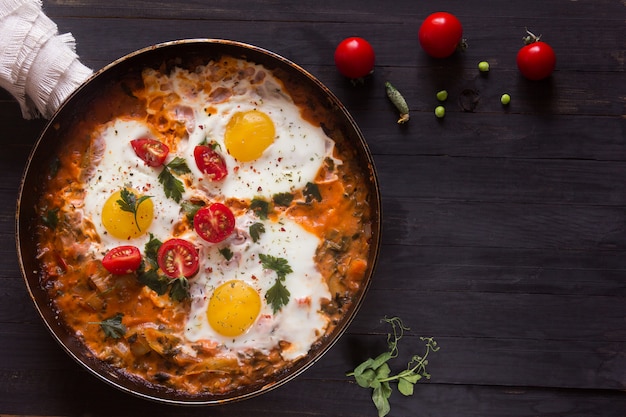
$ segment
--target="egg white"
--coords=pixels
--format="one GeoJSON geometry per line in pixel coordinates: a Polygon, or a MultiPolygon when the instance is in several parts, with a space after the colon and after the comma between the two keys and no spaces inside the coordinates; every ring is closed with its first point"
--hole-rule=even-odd
{"type": "Polygon", "coordinates": [[[300,110],[288,95],[283,92],[280,82],[268,73],[261,84],[251,84],[245,80],[221,80],[213,85],[213,90],[220,88],[232,89],[235,93],[226,101],[213,106],[218,112],[210,114],[205,111],[210,93],[201,92],[193,95],[186,94],[186,72],[173,73],[173,91],[185,98],[185,105],[194,108],[194,126],[188,127],[189,139],[181,144],[177,152],[188,161],[194,161],[193,152],[195,146],[205,141],[218,143],[218,150],[225,159],[228,174],[224,180],[217,182],[206,181],[194,162],[189,164],[194,176],[194,187],[210,195],[251,199],[257,197],[270,199],[274,194],[288,192],[303,188],[308,182],[313,182],[325,159],[333,158],[334,142],[326,136],[321,127],[315,126],[301,117],[300,110]],[[272,120],[275,126],[276,134],[275,140],[258,159],[248,162],[239,162],[228,153],[224,141],[224,136],[228,122],[235,113],[258,109],[267,114],[272,120]]]}
{"type": "Polygon", "coordinates": [[[315,340],[322,334],[329,321],[320,311],[322,300],[330,298],[329,290],[315,264],[314,257],[320,240],[290,219],[282,218],[275,222],[268,220],[260,220],[250,213],[237,218],[236,232],[223,242],[215,245],[202,244],[201,255],[206,261],[204,270],[189,281],[192,300],[191,311],[186,325],[185,336],[190,341],[209,340],[219,343],[228,351],[235,352],[251,348],[267,352],[281,341],[288,341],[291,345],[280,353],[284,359],[291,360],[306,354],[315,340]],[[225,337],[213,330],[208,321],[206,313],[210,298],[216,287],[229,280],[242,280],[257,290],[261,300],[261,312],[249,330],[238,337],[225,337]],[[259,258],[259,253],[287,259],[293,271],[286,275],[284,284],[290,293],[289,303],[275,314],[265,299],[266,292],[276,281],[276,272],[264,269],[259,258]],[[249,226],[261,221],[266,229],[254,243],[249,234],[249,226]],[[231,260],[226,260],[219,250],[227,246],[233,253],[231,260]]]}
{"type": "Polygon", "coordinates": [[[83,212],[93,223],[101,239],[101,243],[93,248],[97,251],[105,251],[120,245],[129,244],[142,248],[149,239],[149,232],[159,237],[171,236],[172,232],[172,226],[179,220],[181,208],[179,204],[166,197],[162,186],[158,182],[157,177],[161,169],[148,166],[137,156],[130,144],[131,140],[143,137],[158,138],[145,123],[130,119],[118,119],[105,126],[96,139],[105,150],[97,167],[85,185],[85,192],[83,212]],[[114,193],[127,186],[144,195],[150,196],[154,206],[154,217],[150,226],[143,235],[133,239],[125,240],[116,238],[108,233],[102,222],[102,208],[109,197],[114,193]]]}

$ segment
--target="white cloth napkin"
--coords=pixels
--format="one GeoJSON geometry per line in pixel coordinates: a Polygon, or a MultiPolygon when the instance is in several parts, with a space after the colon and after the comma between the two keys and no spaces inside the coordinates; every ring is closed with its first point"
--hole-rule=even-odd
{"type": "Polygon", "coordinates": [[[6,90],[18,101],[24,118],[29,119],[40,117],[50,118],[66,98],[94,72],[81,63],[75,51],[75,40],[70,33],[58,34],[58,26],[43,13],[41,0],[0,0],[0,87],[6,90]]]}

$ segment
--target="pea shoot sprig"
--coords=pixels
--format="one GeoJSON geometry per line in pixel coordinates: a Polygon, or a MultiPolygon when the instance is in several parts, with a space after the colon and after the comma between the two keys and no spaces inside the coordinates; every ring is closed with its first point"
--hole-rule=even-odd
{"type": "Polygon", "coordinates": [[[435,352],[440,349],[433,337],[419,337],[425,344],[425,351],[423,355],[414,355],[408,363],[405,369],[394,375],[391,370],[388,361],[398,356],[398,343],[409,328],[405,326],[399,317],[385,318],[380,320],[391,325],[393,330],[387,334],[388,351],[381,354],[375,358],[369,358],[346,375],[354,377],[358,385],[364,388],[373,388],[372,399],[377,409],[379,417],[386,416],[390,411],[389,399],[392,393],[391,382],[396,381],[399,392],[405,396],[411,396],[414,391],[414,385],[423,378],[430,379],[430,374],[425,370],[428,363],[427,358],[430,352],[435,352]]]}

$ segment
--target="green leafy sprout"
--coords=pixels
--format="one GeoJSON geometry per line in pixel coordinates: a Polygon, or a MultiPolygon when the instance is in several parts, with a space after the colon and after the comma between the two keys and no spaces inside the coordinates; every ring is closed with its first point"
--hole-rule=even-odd
{"type": "Polygon", "coordinates": [[[358,385],[364,388],[372,388],[372,400],[378,411],[378,417],[385,417],[390,411],[389,399],[392,393],[391,382],[397,382],[398,391],[405,396],[411,396],[414,391],[414,385],[423,378],[430,379],[430,374],[425,370],[428,363],[428,356],[430,352],[435,352],[440,349],[433,337],[420,337],[421,341],[425,342],[425,351],[422,356],[414,355],[408,363],[405,369],[393,375],[388,361],[398,356],[398,343],[409,328],[405,326],[399,317],[385,318],[380,320],[391,325],[393,330],[387,335],[388,351],[381,354],[375,358],[369,358],[345,375],[354,377],[358,385]]]}

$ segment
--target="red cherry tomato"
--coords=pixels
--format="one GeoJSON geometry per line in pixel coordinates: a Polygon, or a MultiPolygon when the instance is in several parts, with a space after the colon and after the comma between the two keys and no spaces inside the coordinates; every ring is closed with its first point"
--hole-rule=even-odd
{"type": "Polygon", "coordinates": [[[117,275],[132,273],[138,269],[142,260],[141,254],[138,248],[133,246],[127,245],[129,246],[119,246],[114,248],[107,252],[102,261],[103,267],[112,274],[117,275]]]}
{"type": "Polygon", "coordinates": [[[195,230],[201,238],[211,243],[218,243],[224,240],[233,232],[235,225],[235,217],[231,210],[223,204],[219,203],[215,203],[200,208],[196,213],[193,221],[195,230]]]}
{"type": "Polygon", "coordinates": [[[450,13],[444,12],[437,12],[430,15],[425,19],[420,27],[418,34],[419,41],[421,46],[427,54],[435,58],[445,58],[453,54],[462,41],[463,28],[458,18],[450,13]]]}
{"type": "Polygon", "coordinates": [[[343,40],[337,47],[335,51],[334,58],[337,69],[343,75],[352,79],[356,79],[364,77],[373,71],[375,62],[375,53],[373,48],[369,42],[362,38],[358,37],[350,37],[343,40]]]}
{"type": "Polygon", "coordinates": [[[143,138],[131,140],[131,145],[138,157],[144,161],[146,165],[153,167],[159,167],[163,164],[169,152],[168,146],[158,140],[143,138]]]}
{"type": "Polygon", "coordinates": [[[202,173],[206,174],[209,179],[215,181],[221,181],[227,174],[227,168],[223,157],[210,146],[206,145],[199,145],[194,148],[194,157],[198,168],[202,173]]]}
{"type": "Polygon", "coordinates": [[[159,249],[157,253],[157,261],[160,268],[164,274],[172,278],[179,278],[182,276],[188,278],[196,274],[199,268],[199,258],[197,249],[188,241],[181,239],[174,238],[164,242],[159,249]]]}
{"type": "Polygon", "coordinates": [[[541,80],[547,78],[554,70],[556,63],[556,56],[554,51],[550,45],[541,41],[535,41],[519,49],[517,56],[517,65],[522,75],[531,80],[541,80]]]}

